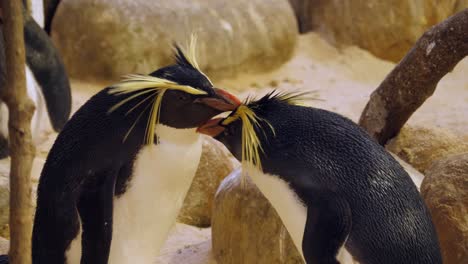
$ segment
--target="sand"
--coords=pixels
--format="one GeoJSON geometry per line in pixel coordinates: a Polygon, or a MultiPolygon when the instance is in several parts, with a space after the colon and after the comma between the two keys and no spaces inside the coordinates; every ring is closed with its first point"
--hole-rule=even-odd
{"type": "MultiPolygon", "coordinates": [[[[321,101],[316,100],[307,102],[309,105],[334,111],[342,114],[357,121],[371,93],[394,67],[393,63],[381,60],[375,57],[368,52],[356,47],[349,47],[342,50],[335,49],[315,33],[311,33],[301,37],[294,56],[290,61],[275,71],[263,74],[247,75],[242,75],[235,78],[216,82],[217,86],[231,91],[241,98],[254,94],[261,95],[272,89],[299,90],[313,90],[321,101]]],[[[412,125],[419,125],[445,128],[468,139],[468,76],[468,59],[465,59],[450,73],[440,82],[435,93],[411,118],[408,123],[412,125]]],[[[212,264],[210,229],[200,229],[181,224],[177,224],[155,264],[174,264],[178,263],[197,264],[212,264]]],[[[93,94],[109,84],[93,84],[72,80],[73,98],[73,112],[77,109],[93,94]]],[[[32,176],[37,179],[42,165],[55,138],[56,134],[49,130],[44,132],[42,141],[38,146],[38,151],[32,176]]]]}

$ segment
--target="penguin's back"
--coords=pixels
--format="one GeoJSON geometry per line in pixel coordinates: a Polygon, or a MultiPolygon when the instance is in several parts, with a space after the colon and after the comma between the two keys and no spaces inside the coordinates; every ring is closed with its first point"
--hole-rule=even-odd
{"type": "Polygon", "coordinates": [[[441,263],[437,237],[428,211],[416,187],[404,169],[385,149],[374,141],[367,133],[351,120],[329,111],[313,108],[282,104],[270,109],[262,109],[260,116],[268,120],[275,129],[275,136],[270,135],[264,147],[267,158],[262,158],[262,165],[265,172],[275,175],[280,175],[297,193],[299,198],[306,204],[309,197],[314,195],[309,191],[315,188],[329,190],[345,198],[349,204],[352,212],[352,227],[346,245],[353,256],[364,263],[441,263]],[[395,259],[393,252],[401,252],[400,259],[395,259]]]}
{"type": "Polygon", "coordinates": [[[111,168],[117,168],[135,157],[143,142],[144,124],[137,124],[131,135],[124,141],[124,136],[135,121],[137,112],[126,116],[124,107],[109,115],[108,110],[122,99],[108,93],[107,87],[89,99],[72,117],[65,125],[63,129],[58,135],[49,153],[41,173],[38,190],[38,202],[44,197],[53,197],[54,191],[67,192],[75,192],[79,195],[78,187],[86,177],[111,168]],[[41,192],[46,192],[51,195],[40,195],[41,192]],[[58,186],[66,188],[61,190],[58,186]]]}

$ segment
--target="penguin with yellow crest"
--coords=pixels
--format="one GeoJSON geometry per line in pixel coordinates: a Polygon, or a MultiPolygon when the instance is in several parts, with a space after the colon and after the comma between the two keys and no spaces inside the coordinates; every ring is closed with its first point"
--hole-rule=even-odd
{"type": "Polygon", "coordinates": [[[70,264],[75,263],[98,264],[110,263],[115,264],[152,263],[157,255],[175,221],[198,166],[202,149],[202,142],[196,128],[220,113],[234,110],[240,103],[236,98],[223,90],[215,88],[210,80],[201,72],[195,60],[195,41],[193,37],[189,51],[185,53],[176,45],[176,63],[155,71],[148,75],[130,75],[121,82],[104,89],[88,100],[71,118],[58,136],[48,156],[40,177],[32,240],[32,258],[34,264],[70,264]]]}
{"type": "Polygon", "coordinates": [[[306,94],[273,92],[258,100],[249,101],[240,106],[227,117],[214,119],[199,128],[199,132],[211,135],[224,144],[243,165],[243,170],[253,181],[276,210],[306,262],[312,264],[338,264],[337,256],[343,245],[360,264],[442,264],[438,240],[429,212],[411,178],[397,161],[362,129],[352,121],[340,115],[324,110],[300,105],[301,100],[306,99],[306,94]]]}

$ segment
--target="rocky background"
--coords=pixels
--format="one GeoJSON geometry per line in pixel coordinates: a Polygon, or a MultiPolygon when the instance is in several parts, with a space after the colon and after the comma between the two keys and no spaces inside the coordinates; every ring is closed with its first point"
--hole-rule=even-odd
{"type": "MultiPolygon", "coordinates": [[[[115,81],[123,74],[135,72],[147,73],[172,62],[170,45],[174,40],[183,43],[193,31],[199,36],[199,58],[201,66],[212,78],[217,86],[225,88],[243,98],[252,93],[260,95],[272,89],[301,90],[314,90],[320,100],[310,101],[309,105],[337,112],[357,121],[371,93],[428,28],[455,13],[468,7],[467,0],[426,0],[404,1],[350,0],[336,1],[314,0],[195,0],[191,1],[175,0],[148,1],[140,0],[64,0],[47,2],[60,2],[51,21],[51,37],[63,58],[72,81],[74,111],[84,103],[91,95],[115,81]]],[[[193,264],[222,263],[303,263],[284,228],[270,204],[252,184],[241,190],[238,185],[238,164],[225,148],[210,138],[206,138],[199,169],[176,226],[155,264],[184,263],[193,264]]],[[[430,209],[440,237],[445,263],[468,263],[468,76],[468,59],[463,59],[439,84],[433,96],[412,116],[399,135],[388,143],[387,149],[396,155],[409,172],[430,209]]],[[[0,235],[8,239],[8,183],[9,159],[0,160],[0,235]]],[[[48,151],[57,135],[47,129],[42,135],[33,168],[33,180],[36,184],[48,151]]],[[[0,251],[4,253],[9,243],[0,237],[0,251]]],[[[342,255],[343,263],[354,263],[350,256],[342,255]]]]}

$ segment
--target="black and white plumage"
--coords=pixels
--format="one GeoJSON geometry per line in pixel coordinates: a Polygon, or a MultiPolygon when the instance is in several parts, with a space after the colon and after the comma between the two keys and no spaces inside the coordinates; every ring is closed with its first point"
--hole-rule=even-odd
{"type": "Polygon", "coordinates": [[[201,140],[195,129],[214,116],[224,111],[235,109],[239,103],[235,97],[220,89],[216,89],[190,58],[177,48],[177,63],[160,69],[148,75],[135,75],[116,85],[103,89],[87,101],[72,117],[59,134],[49,153],[40,177],[32,241],[33,264],[94,263],[152,263],[175,220],[198,165],[201,153],[201,140]],[[151,124],[152,119],[158,122],[151,124]]]}
{"type": "Polygon", "coordinates": [[[225,119],[214,119],[201,128],[201,132],[211,135],[223,143],[239,160],[243,160],[243,168],[276,210],[291,235],[296,246],[302,253],[307,263],[339,263],[336,258],[343,245],[359,263],[366,264],[419,264],[442,263],[437,236],[430,215],[411,178],[394,158],[385,149],[370,138],[366,132],[350,120],[334,113],[316,108],[300,106],[294,103],[302,97],[290,94],[271,93],[257,101],[253,101],[242,106],[225,119]]]}

